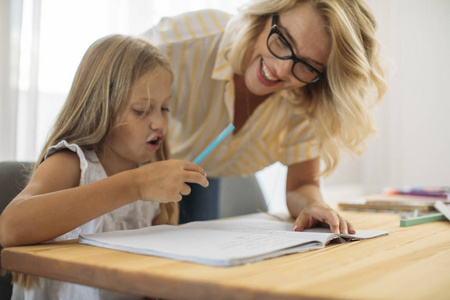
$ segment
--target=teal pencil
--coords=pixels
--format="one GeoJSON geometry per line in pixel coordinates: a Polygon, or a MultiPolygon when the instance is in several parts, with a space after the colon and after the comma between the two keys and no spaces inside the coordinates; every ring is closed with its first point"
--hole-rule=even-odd
{"type": "Polygon", "coordinates": [[[230,133],[235,129],[235,128],[233,124],[229,124],[210,144],[195,158],[193,162],[197,164],[203,160],[222,140],[230,133]]]}

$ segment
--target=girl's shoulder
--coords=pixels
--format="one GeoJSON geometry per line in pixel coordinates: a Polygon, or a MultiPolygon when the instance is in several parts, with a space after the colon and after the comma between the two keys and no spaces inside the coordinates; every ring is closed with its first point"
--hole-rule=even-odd
{"type": "MultiPolygon", "coordinates": [[[[47,160],[56,155],[61,156],[65,156],[66,159],[71,159],[73,163],[78,169],[81,173],[79,179],[79,185],[83,185],[97,180],[106,177],[104,170],[99,162],[97,157],[94,151],[87,151],[81,148],[79,145],[62,140],[57,144],[52,146],[48,149],[44,159],[47,160]],[[96,177],[93,179],[90,177],[96,177]]],[[[61,157],[57,159],[64,159],[64,157],[61,157]]]]}
{"type": "Polygon", "coordinates": [[[54,154],[62,151],[70,153],[70,152],[74,153],[72,155],[74,158],[76,154],[77,158],[78,156],[80,167],[81,165],[81,169],[83,169],[87,168],[88,163],[87,158],[87,154],[79,145],[62,140],[58,143],[57,144],[52,146],[48,149],[44,159],[47,159],[54,154]]]}
{"type": "Polygon", "coordinates": [[[63,150],[67,150],[73,152],[79,156],[80,157],[86,157],[82,148],[76,144],[72,143],[68,143],[66,140],[62,140],[55,145],[49,147],[45,156],[44,159],[46,159],[56,153],[63,150]]]}
{"type": "Polygon", "coordinates": [[[50,191],[55,191],[79,186],[81,173],[79,159],[77,155],[71,151],[67,150],[63,150],[56,152],[39,164],[31,179],[30,184],[26,187],[27,193],[39,195],[38,194],[48,193],[50,191]]]}

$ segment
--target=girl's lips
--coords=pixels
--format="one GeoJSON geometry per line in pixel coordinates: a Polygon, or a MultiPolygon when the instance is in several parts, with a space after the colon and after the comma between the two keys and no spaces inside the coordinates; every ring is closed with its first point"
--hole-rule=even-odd
{"type": "Polygon", "coordinates": [[[158,150],[160,146],[161,142],[160,140],[157,141],[152,143],[148,142],[147,144],[150,149],[154,151],[158,150]]]}
{"type": "Polygon", "coordinates": [[[266,78],[263,73],[263,64],[264,62],[262,58],[260,58],[260,63],[258,64],[257,73],[258,74],[256,74],[259,81],[264,85],[270,87],[277,85],[282,81],[271,81],[266,78]]]}
{"type": "Polygon", "coordinates": [[[163,136],[158,136],[156,140],[155,139],[151,139],[153,140],[147,142],[147,144],[150,149],[155,151],[159,149],[164,138],[163,136]]]}

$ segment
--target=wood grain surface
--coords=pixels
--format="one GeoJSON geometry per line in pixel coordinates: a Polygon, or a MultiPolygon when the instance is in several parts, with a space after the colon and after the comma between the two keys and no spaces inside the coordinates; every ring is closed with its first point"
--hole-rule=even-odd
{"type": "Polygon", "coordinates": [[[356,241],[344,244],[331,244],[323,249],[280,257],[246,265],[231,267],[216,267],[118,251],[78,244],[74,240],[54,243],[2,249],[1,264],[4,269],[66,281],[90,285],[132,294],[165,299],[368,299],[450,299],[450,222],[443,221],[408,227],[399,227],[399,214],[384,213],[348,212],[343,211],[343,215],[359,229],[389,231],[391,235],[363,241],[356,241]]]}

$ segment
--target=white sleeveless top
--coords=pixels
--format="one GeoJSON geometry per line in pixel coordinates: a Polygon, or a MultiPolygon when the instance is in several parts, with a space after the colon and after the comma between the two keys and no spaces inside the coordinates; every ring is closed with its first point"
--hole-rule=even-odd
{"type": "MultiPolygon", "coordinates": [[[[145,201],[138,200],[101,216],[51,241],[57,241],[78,238],[78,234],[87,234],[101,232],[121,230],[134,229],[151,226],[153,220],[160,212],[160,208],[159,203],[155,202],[145,201]]],[[[42,278],[40,278],[40,288],[34,288],[27,290],[14,284],[12,300],[24,300],[83,299],[144,299],[136,296],[123,294],[82,285],[69,283],[42,278]]],[[[62,149],[68,149],[74,152],[79,156],[81,173],[80,182],[80,186],[88,184],[103,179],[107,177],[106,173],[97,156],[94,151],[83,151],[77,144],[70,144],[65,141],[62,141],[55,146],[49,148],[45,157],[47,158],[56,152],[62,149]]]]}

